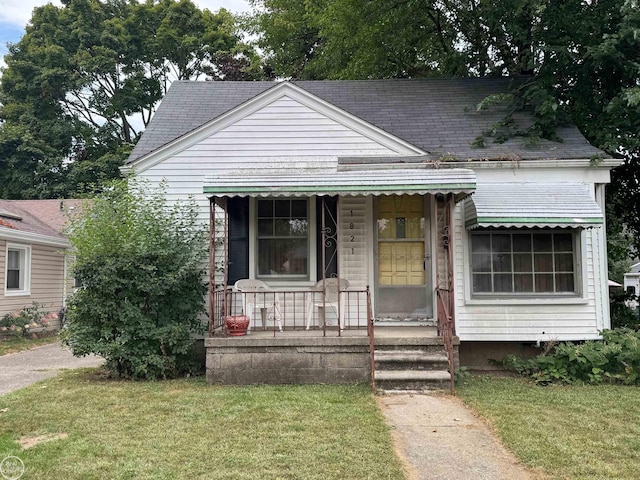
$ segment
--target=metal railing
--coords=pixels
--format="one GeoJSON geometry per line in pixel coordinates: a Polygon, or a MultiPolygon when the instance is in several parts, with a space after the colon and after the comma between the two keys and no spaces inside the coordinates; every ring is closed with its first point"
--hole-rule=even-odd
{"type": "Polygon", "coordinates": [[[455,364],[453,344],[453,339],[455,332],[453,319],[451,313],[452,292],[449,290],[438,288],[436,289],[437,303],[437,311],[438,333],[442,338],[448,361],[450,374],[450,387],[451,393],[455,393],[455,364]]]}
{"type": "Polygon", "coordinates": [[[327,331],[335,331],[338,336],[342,330],[365,330],[369,333],[372,328],[371,321],[371,306],[369,289],[351,289],[340,291],[340,302],[328,302],[322,291],[312,290],[271,290],[240,292],[229,287],[225,289],[216,289],[210,302],[213,311],[209,321],[209,331],[210,335],[223,331],[225,324],[225,317],[247,315],[251,317],[250,329],[258,331],[272,331],[274,336],[280,332],[296,330],[307,330],[317,332],[322,335],[326,335],[327,331]]]}

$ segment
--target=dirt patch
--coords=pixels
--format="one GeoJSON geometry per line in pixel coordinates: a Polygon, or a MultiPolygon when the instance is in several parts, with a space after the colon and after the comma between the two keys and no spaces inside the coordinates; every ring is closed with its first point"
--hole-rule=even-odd
{"type": "Polygon", "coordinates": [[[25,436],[21,437],[18,442],[23,450],[29,449],[37,445],[48,442],[62,439],[66,439],[69,435],[66,433],[61,433],[57,434],[51,434],[33,437],[25,436]]]}

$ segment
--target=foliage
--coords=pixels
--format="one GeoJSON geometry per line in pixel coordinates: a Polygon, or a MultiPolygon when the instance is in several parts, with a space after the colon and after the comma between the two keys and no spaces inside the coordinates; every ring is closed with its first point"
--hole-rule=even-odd
{"type": "Polygon", "coordinates": [[[633,256],[628,248],[635,239],[635,252],[640,252],[640,65],[640,6],[637,0],[608,0],[600,1],[500,0],[488,2],[481,0],[430,2],[411,0],[253,0],[255,11],[252,27],[260,35],[258,42],[277,76],[298,79],[353,79],[446,76],[522,76],[523,82],[513,89],[509,98],[486,99],[481,108],[499,100],[508,100],[512,111],[527,109],[534,114],[534,124],[525,131],[513,128],[508,114],[502,124],[487,132],[478,132],[473,147],[482,148],[491,136],[496,141],[523,134],[531,144],[542,138],[557,140],[557,128],[572,120],[592,144],[617,157],[624,159],[624,164],[613,172],[609,200],[614,206],[612,221],[621,220],[625,226],[614,230],[631,236],[632,242],[625,243],[618,238],[617,258],[633,256]]]}
{"type": "Polygon", "coordinates": [[[602,331],[603,341],[588,341],[578,344],[570,342],[554,344],[548,352],[532,358],[518,358],[510,355],[505,361],[505,365],[518,373],[532,378],[536,383],[545,385],[552,383],[578,383],[599,384],[603,383],[640,384],[640,331],[627,328],[620,328],[602,331]]]}
{"type": "Polygon", "coordinates": [[[57,313],[50,313],[44,309],[45,305],[34,301],[32,305],[23,307],[21,310],[4,315],[0,320],[0,332],[10,332],[17,336],[29,337],[30,333],[30,329],[36,327],[45,327],[49,325],[51,321],[57,320],[57,313]]]}
{"type": "Polygon", "coordinates": [[[142,183],[119,181],[114,183],[91,203],[81,217],[72,219],[69,237],[77,255],[73,273],[82,286],[70,299],[65,318],[67,327],[65,341],[76,356],[94,353],[105,358],[107,367],[114,376],[133,378],[173,377],[188,372],[191,367],[192,332],[203,331],[199,315],[204,312],[204,298],[203,267],[206,257],[206,239],[204,230],[197,222],[197,206],[193,203],[168,206],[163,187],[154,190],[142,183]]]}
{"type": "Polygon", "coordinates": [[[119,178],[118,167],[123,163],[143,128],[147,125],[158,103],[173,80],[205,78],[213,80],[234,79],[255,79],[261,77],[260,61],[253,50],[240,42],[233,16],[223,9],[215,13],[198,9],[191,0],[148,0],[142,3],[132,0],[64,0],[61,6],[50,4],[35,8],[25,34],[16,44],[9,45],[0,91],[0,194],[4,198],[52,198],[94,193],[104,179],[119,178]]]}

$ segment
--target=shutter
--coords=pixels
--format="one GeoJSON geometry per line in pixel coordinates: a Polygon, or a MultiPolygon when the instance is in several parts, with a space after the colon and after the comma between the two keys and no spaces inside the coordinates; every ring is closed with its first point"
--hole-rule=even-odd
{"type": "Polygon", "coordinates": [[[338,196],[331,197],[317,197],[316,206],[317,238],[317,280],[323,279],[323,270],[327,278],[337,276],[337,206],[338,196]],[[322,214],[323,198],[325,207],[325,226],[327,229],[327,243],[325,247],[325,268],[323,269],[322,260],[322,214]]]}
{"type": "Polygon", "coordinates": [[[229,257],[227,269],[228,271],[228,284],[233,285],[237,280],[249,278],[249,197],[232,197],[228,199],[227,207],[228,211],[228,239],[229,257]]]}

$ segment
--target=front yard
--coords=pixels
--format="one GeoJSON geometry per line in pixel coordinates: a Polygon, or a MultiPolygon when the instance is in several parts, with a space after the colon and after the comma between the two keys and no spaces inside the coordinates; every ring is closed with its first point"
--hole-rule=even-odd
{"type": "Polygon", "coordinates": [[[394,454],[388,430],[367,386],[208,387],[202,379],[155,382],[124,382],[98,379],[93,371],[71,371],[53,379],[0,398],[0,456],[15,455],[22,459],[27,469],[24,478],[108,479],[348,479],[402,479],[403,471],[394,454]],[[21,449],[19,441],[37,443],[32,448],[21,449]]]}
{"type": "Polygon", "coordinates": [[[33,339],[29,339],[21,337],[12,336],[8,337],[0,337],[0,356],[21,351],[30,349],[60,341],[57,335],[53,335],[45,337],[33,339]]]}
{"type": "Polygon", "coordinates": [[[640,470],[640,390],[636,387],[610,386],[536,386],[518,378],[504,378],[483,376],[466,379],[457,389],[458,395],[469,405],[490,421],[506,446],[527,466],[539,469],[553,479],[638,479],[640,470]]]}

